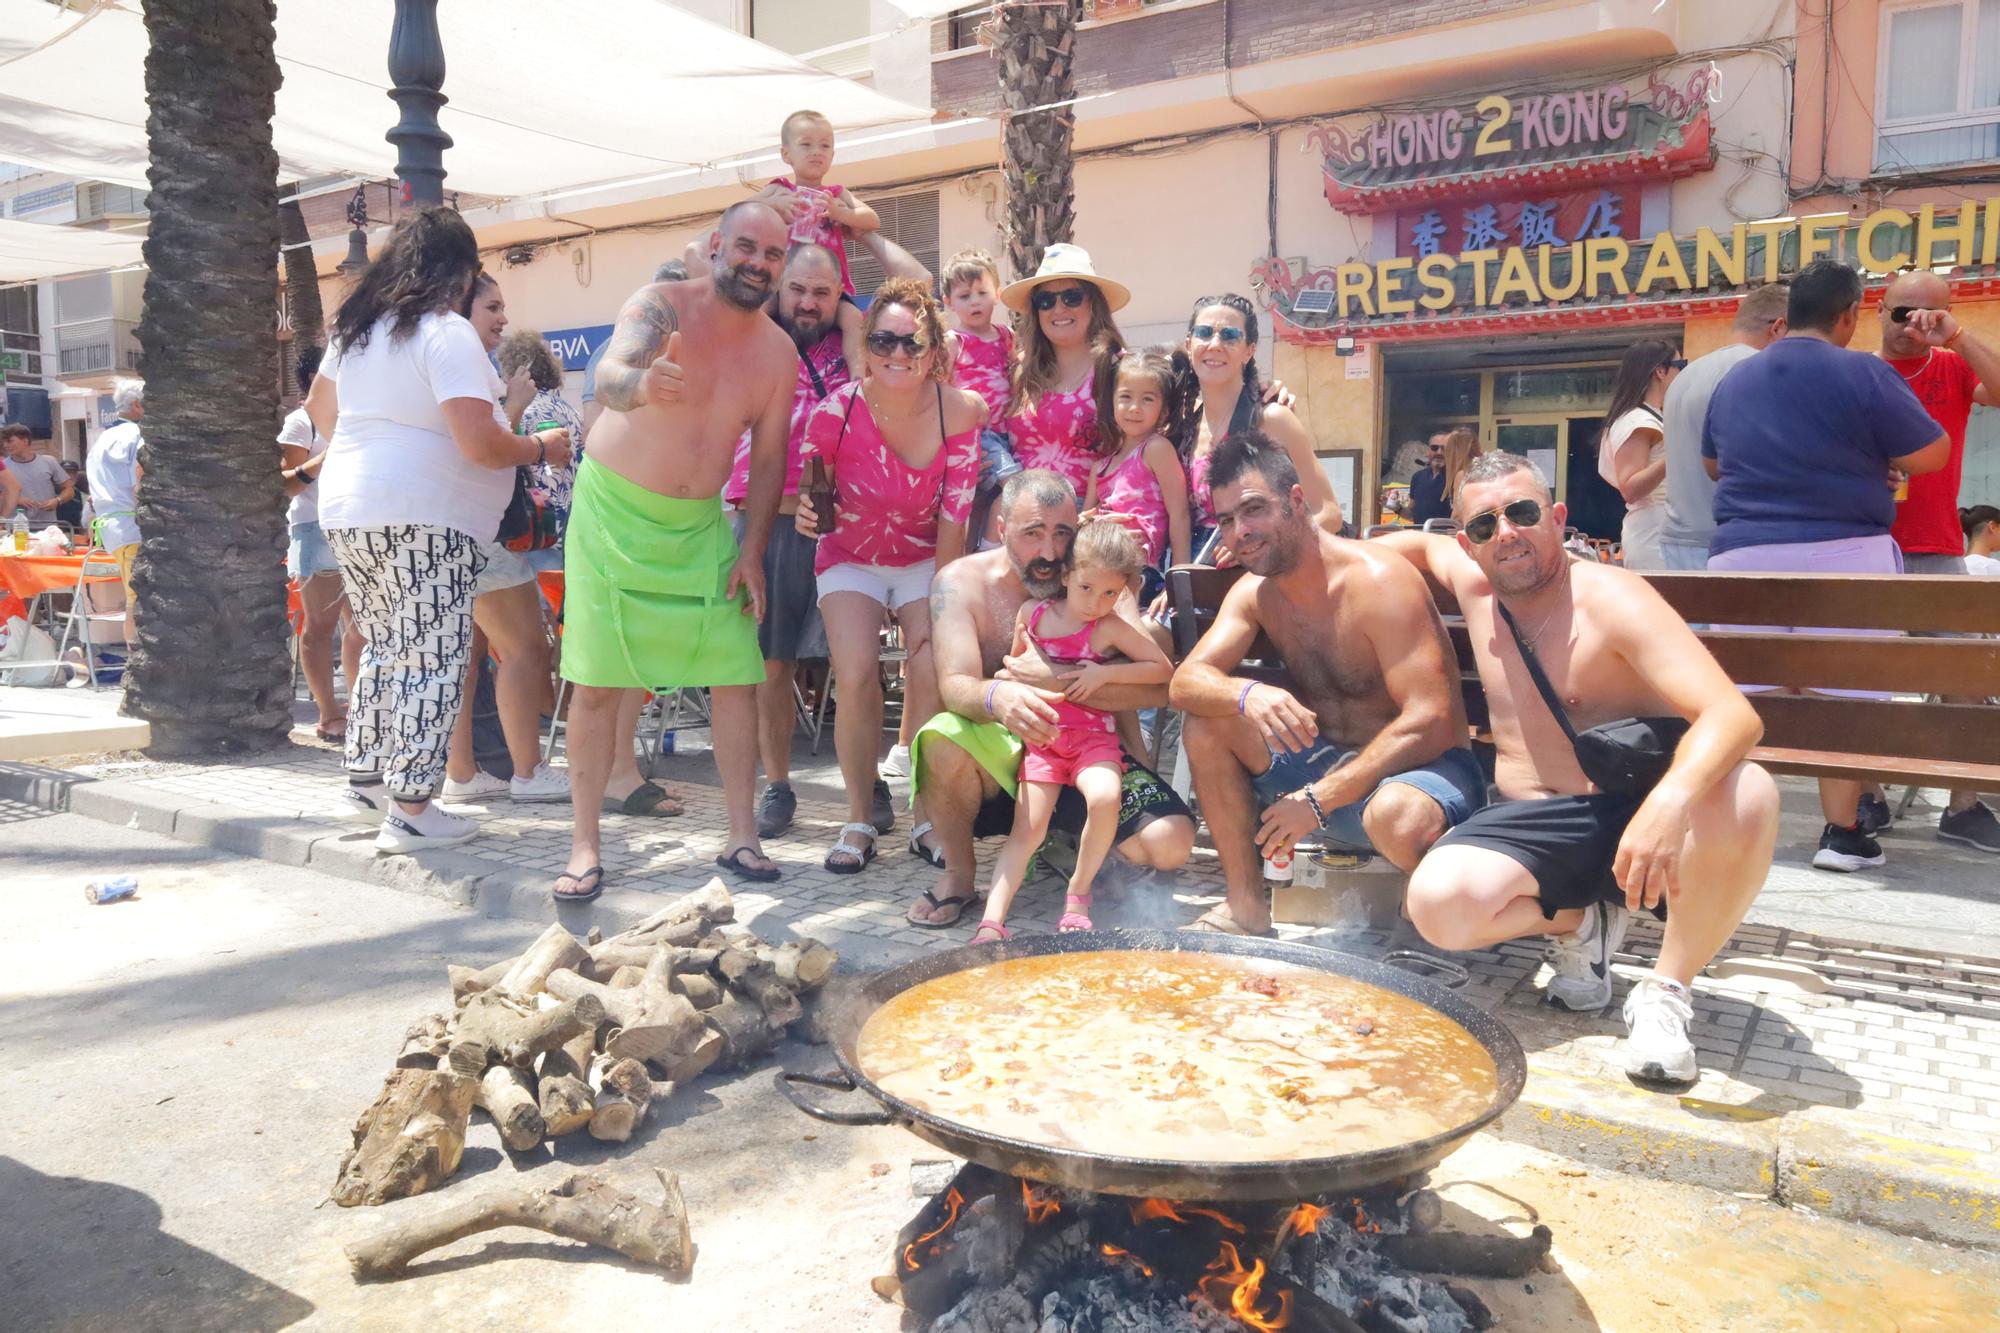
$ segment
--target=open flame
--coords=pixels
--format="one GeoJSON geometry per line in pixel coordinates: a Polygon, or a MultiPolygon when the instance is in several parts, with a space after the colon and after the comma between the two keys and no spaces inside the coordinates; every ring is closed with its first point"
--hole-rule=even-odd
{"type": "MultiPolygon", "coordinates": [[[[923,1266],[917,1256],[918,1250],[955,1225],[964,1200],[958,1189],[954,1187],[949,1190],[945,1198],[946,1215],[937,1227],[905,1246],[903,1253],[903,1259],[906,1270],[913,1272],[923,1266]]],[[[940,1252],[939,1247],[932,1246],[927,1252],[930,1257],[937,1257],[940,1252]]]]}
{"type": "Polygon", "coordinates": [[[1151,1278],[1155,1275],[1154,1270],[1142,1260],[1127,1250],[1104,1242],[1100,1247],[1102,1254],[1108,1259],[1125,1261],[1135,1266],[1144,1277],[1151,1278]]]}
{"type": "Polygon", "coordinates": [[[1239,1234],[1247,1234],[1244,1224],[1216,1210],[1190,1206],[1172,1201],[1148,1197],[1131,1206],[1131,1215],[1135,1225],[1156,1220],[1166,1220],[1185,1225],[1191,1217],[1206,1217],[1216,1222],[1229,1231],[1239,1234]]]}
{"type": "Polygon", "coordinates": [[[1354,1211],[1352,1227],[1358,1234],[1379,1234],[1381,1230],[1380,1224],[1370,1220],[1359,1197],[1350,1200],[1354,1211]]]}
{"type": "Polygon", "coordinates": [[[1331,1212],[1329,1208],[1308,1202],[1301,1202],[1287,1216],[1279,1229],[1274,1246],[1281,1245],[1291,1237],[1311,1235],[1316,1232],[1322,1219],[1331,1212]]]}
{"type": "Polygon", "coordinates": [[[1037,1226],[1060,1211],[1060,1204],[1053,1196],[1039,1196],[1025,1179],[1021,1183],[1024,1207],[1027,1223],[1037,1226]]]}
{"type": "Polygon", "coordinates": [[[1235,1245],[1223,1241],[1218,1257],[1207,1267],[1211,1275],[1200,1280],[1199,1293],[1218,1309],[1225,1309],[1248,1328],[1260,1333],[1273,1333],[1290,1325],[1293,1295],[1288,1291],[1279,1291],[1274,1310],[1261,1310],[1258,1304],[1266,1268],[1261,1258],[1245,1269],[1235,1245]]]}

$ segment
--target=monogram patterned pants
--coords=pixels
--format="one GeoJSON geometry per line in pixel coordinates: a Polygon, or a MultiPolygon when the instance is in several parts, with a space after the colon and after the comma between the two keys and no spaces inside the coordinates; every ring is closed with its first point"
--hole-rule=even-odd
{"type": "Polygon", "coordinates": [[[464,701],[464,679],[472,635],[474,590],[482,561],[477,541],[461,531],[431,526],[405,526],[329,529],[324,533],[342,569],[355,621],[367,641],[351,691],[344,764],[352,782],[384,781],[391,798],[413,803],[427,800],[444,778],[450,736],[464,701]]]}

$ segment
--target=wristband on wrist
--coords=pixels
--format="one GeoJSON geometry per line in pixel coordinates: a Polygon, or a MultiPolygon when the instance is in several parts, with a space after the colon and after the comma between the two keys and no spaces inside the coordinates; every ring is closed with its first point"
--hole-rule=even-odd
{"type": "Polygon", "coordinates": [[[989,684],[985,699],[985,709],[991,717],[995,716],[993,708],[994,696],[1001,681],[995,680],[989,684]]]}
{"type": "Polygon", "coordinates": [[[546,464],[546,442],[542,434],[538,433],[534,437],[538,450],[536,462],[538,466],[546,464]]]}
{"type": "Polygon", "coordinates": [[[1942,346],[1949,350],[1964,335],[1965,329],[1961,326],[1955,330],[1944,342],[1942,346]]]}
{"type": "Polygon", "coordinates": [[[1324,827],[1327,817],[1320,802],[1310,785],[1301,788],[1297,794],[1308,804],[1312,811],[1318,824],[1324,827]]]}
{"type": "Polygon", "coordinates": [[[1258,683],[1254,680],[1246,683],[1239,696],[1238,706],[1239,716],[1244,714],[1248,696],[1258,683]]]}

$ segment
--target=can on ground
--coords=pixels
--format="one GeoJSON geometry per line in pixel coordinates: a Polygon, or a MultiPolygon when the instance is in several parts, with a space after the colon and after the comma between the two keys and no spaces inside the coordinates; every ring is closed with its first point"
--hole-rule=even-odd
{"type": "Polygon", "coordinates": [[[84,895],[87,901],[93,904],[101,904],[133,896],[136,892],[137,882],[136,877],[125,875],[92,882],[86,885],[84,895]]]}

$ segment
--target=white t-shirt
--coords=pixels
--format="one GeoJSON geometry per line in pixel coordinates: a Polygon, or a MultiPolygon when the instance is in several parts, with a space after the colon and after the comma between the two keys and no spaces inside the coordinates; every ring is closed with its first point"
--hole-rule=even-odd
{"type": "MultiPolygon", "coordinates": [[[[1618,486],[1614,458],[1619,448],[1637,428],[1647,428],[1663,436],[1651,446],[1648,455],[1648,463],[1660,460],[1665,448],[1662,417],[1650,407],[1642,404],[1627,411],[1605,430],[1599,442],[1598,470],[1601,477],[1616,490],[1618,486]]],[[[1668,492],[1664,476],[1660,484],[1639,500],[1628,503],[1628,510],[1665,505],[1668,492]]]]}
{"type": "MultiPolygon", "coordinates": [[[[295,446],[305,449],[308,460],[316,452],[319,439],[317,432],[305,407],[300,405],[287,415],[276,438],[278,446],[295,446]]],[[[287,518],[288,525],[318,522],[318,483],[309,483],[293,496],[288,507],[287,518]]]]}
{"type": "Polygon", "coordinates": [[[1988,576],[2000,576],[2000,561],[1992,557],[1973,554],[1969,554],[1965,557],[1966,569],[1969,574],[1988,576]]]}
{"type": "Polygon", "coordinates": [[[338,417],[319,485],[319,521],[325,529],[413,525],[453,528],[483,542],[493,540],[512,492],[513,469],[480,467],[464,457],[452,439],[440,405],[456,397],[492,401],[495,377],[474,328],[457,313],[431,313],[406,338],[391,339],[388,317],[376,324],[367,343],[350,357],[338,342],[329,346],[319,372],[338,386],[338,417]]]}
{"type": "Polygon", "coordinates": [[[94,512],[99,523],[97,545],[112,553],[141,539],[136,518],[137,453],[142,444],[141,428],[137,423],[122,417],[103,430],[91,448],[86,461],[86,474],[90,484],[94,512]]]}

